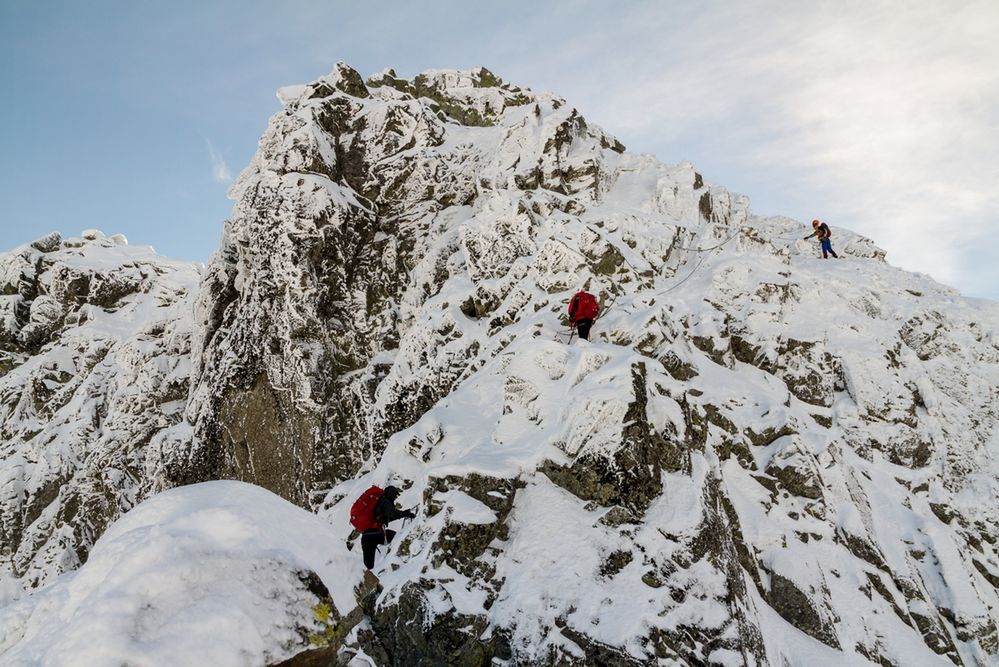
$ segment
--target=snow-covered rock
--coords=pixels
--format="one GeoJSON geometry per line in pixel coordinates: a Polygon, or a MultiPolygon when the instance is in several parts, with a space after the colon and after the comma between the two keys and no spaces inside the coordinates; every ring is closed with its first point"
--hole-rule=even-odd
{"type": "Polygon", "coordinates": [[[352,598],[349,589],[334,587],[360,572],[361,566],[330,558],[337,541],[327,525],[319,518],[258,487],[238,482],[213,482],[166,491],[135,507],[109,528],[95,544],[85,565],[34,595],[23,598],[0,611],[0,654],[5,665],[50,665],[90,667],[137,665],[213,665],[218,667],[262,664],[287,657],[298,647],[327,632],[331,596],[341,605],[352,598]]]}
{"type": "Polygon", "coordinates": [[[57,233],[0,256],[0,436],[0,566],[34,586],[53,574],[77,567],[109,522],[150,492],[168,486],[165,470],[176,440],[190,443],[189,429],[181,420],[188,395],[192,307],[200,276],[196,265],[159,258],[148,246],[129,246],[92,229],[79,238],[62,239],[57,233]]]}
{"type": "MultiPolygon", "coordinates": [[[[798,221],[754,216],[747,200],[705,180],[689,163],[670,165],[630,152],[560,98],[508,85],[486,70],[430,71],[405,81],[389,69],[366,80],[342,63],[326,78],[278,92],[284,109],[273,117],[255,158],[232,186],[235,209],[194,298],[177,294],[175,308],[194,308],[193,322],[171,310],[140,358],[183,379],[187,400],[153,398],[135,414],[164,414],[145,441],[99,431],[109,444],[72,451],[112,451],[141,462],[111,507],[91,507],[56,525],[81,558],[100,529],[78,530],[97,515],[105,523],[146,494],[173,484],[232,477],[260,485],[318,513],[331,528],[330,559],[360,560],[347,519],[351,502],[372,482],[402,487],[401,505],[421,508],[375,565],[383,586],[341,648],[341,657],[383,664],[454,664],[863,665],[993,664],[999,657],[999,504],[999,303],[967,299],[927,277],[893,268],[877,246],[831,222],[839,260],[822,260],[798,221]],[[599,295],[604,310],[588,342],[569,339],[564,307],[579,287],[599,295]],[[185,343],[154,356],[174,333],[191,331],[185,343]]],[[[45,238],[3,260],[7,285],[35,282],[45,287],[0,305],[0,343],[9,377],[45,357],[48,341],[67,338],[68,304],[82,310],[71,267],[42,280],[17,258],[69,252],[69,243],[45,238]]],[[[36,410],[31,419],[50,434],[37,441],[22,417],[6,417],[4,428],[26,428],[1,469],[43,477],[43,457],[65,446],[57,421],[36,410]]],[[[23,525],[26,508],[53,504],[41,483],[28,494],[14,481],[2,527],[23,525]]],[[[54,573],[38,543],[17,536],[14,572],[54,573]]],[[[138,294],[92,305],[115,317],[171,282],[167,271],[138,294]]],[[[115,361],[98,394],[115,378],[160,378],[149,369],[129,375],[115,361]]],[[[122,252],[134,250],[97,235],[83,242],[122,252]]],[[[325,585],[351,587],[360,581],[359,568],[332,582],[325,585]]],[[[125,266],[120,282],[147,285],[125,266]]],[[[91,405],[81,395],[71,414],[91,405]]]]}

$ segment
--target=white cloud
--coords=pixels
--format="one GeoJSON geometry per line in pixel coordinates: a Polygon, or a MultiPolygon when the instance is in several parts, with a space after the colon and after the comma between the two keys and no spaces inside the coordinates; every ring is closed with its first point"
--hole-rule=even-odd
{"type": "Polygon", "coordinates": [[[231,183],[233,179],[232,174],[222,155],[217,151],[211,141],[206,139],[206,144],[209,152],[209,156],[212,164],[212,173],[214,180],[220,183],[227,184],[231,183]]]}
{"type": "Polygon", "coordinates": [[[928,272],[942,281],[982,293],[983,286],[999,299],[997,264],[976,262],[970,250],[993,240],[999,207],[999,143],[999,3],[988,1],[942,3],[880,2],[802,3],[754,2],[672,6],[660,4],[626,5],[620,16],[586,26],[551,59],[567,69],[542,75],[545,86],[570,97],[588,117],[625,137],[630,150],[670,149],[663,159],[707,161],[742,174],[767,174],[770,191],[763,194],[769,202],[808,202],[808,211],[769,210],[822,218],[870,236],[889,251],[889,260],[906,268],[928,272]],[[689,154],[675,154],[677,146],[691,150],[689,154]]]}

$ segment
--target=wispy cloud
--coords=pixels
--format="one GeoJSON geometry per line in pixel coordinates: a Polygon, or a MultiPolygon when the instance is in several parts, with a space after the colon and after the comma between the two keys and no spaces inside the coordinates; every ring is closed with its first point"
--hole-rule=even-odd
{"type": "Polygon", "coordinates": [[[206,138],[206,142],[212,166],[212,175],[215,181],[226,184],[231,183],[233,179],[231,171],[221,154],[216,149],[210,140],[206,138]]]}
{"type": "Polygon", "coordinates": [[[549,87],[570,96],[587,116],[631,140],[628,148],[660,151],[665,160],[704,159],[744,174],[768,174],[766,200],[807,203],[809,211],[775,210],[770,212],[820,217],[870,236],[889,251],[889,259],[905,268],[923,271],[963,289],[995,292],[999,267],[972,261],[968,249],[993,241],[998,205],[999,157],[995,150],[999,123],[999,3],[978,0],[949,3],[852,2],[791,4],[766,1],[665,7],[659,4],[632,5],[633,10],[582,29],[593,32],[560,45],[563,68],[549,87]]]}

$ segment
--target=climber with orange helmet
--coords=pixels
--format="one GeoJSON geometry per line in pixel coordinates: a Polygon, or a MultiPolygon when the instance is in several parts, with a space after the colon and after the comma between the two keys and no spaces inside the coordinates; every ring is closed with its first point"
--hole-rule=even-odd
{"type": "Polygon", "coordinates": [[[816,236],[820,242],[823,258],[827,258],[830,253],[834,259],[839,257],[832,249],[830,240],[831,232],[827,224],[816,219],[812,223],[813,229],[813,233],[803,238],[806,240],[814,236],[816,236]]]}

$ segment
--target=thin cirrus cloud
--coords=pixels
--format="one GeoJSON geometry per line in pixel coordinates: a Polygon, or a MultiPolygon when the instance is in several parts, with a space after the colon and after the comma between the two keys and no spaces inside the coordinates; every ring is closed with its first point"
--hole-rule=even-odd
{"type": "Polygon", "coordinates": [[[214,180],[219,183],[228,184],[232,182],[233,178],[231,171],[221,154],[216,149],[210,140],[206,140],[206,144],[211,162],[212,174],[214,180]]]}
{"type": "MultiPolygon", "coordinates": [[[[780,5],[770,2],[746,2],[671,15],[650,4],[602,31],[601,41],[652,45],[642,52],[623,49],[579,76],[577,101],[602,124],[649,145],[689,146],[743,173],[765,173],[778,182],[767,200],[805,202],[799,216],[821,217],[869,236],[888,250],[890,261],[907,269],[929,272],[941,280],[978,293],[994,291],[999,269],[971,261],[969,251],[992,240],[999,201],[994,184],[999,180],[999,39],[999,4],[992,2],[918,3],[882,2],[780,5]],[[585,92],[595,79],[602,83],[592,96],[585,92]]],[[[578,44],[567,46],[566,61],[584,57],[578,44]]]]}

